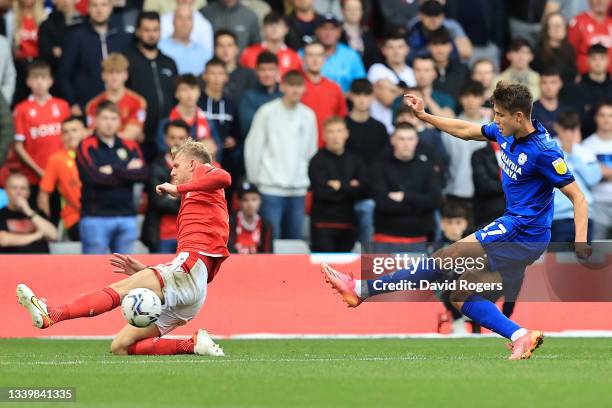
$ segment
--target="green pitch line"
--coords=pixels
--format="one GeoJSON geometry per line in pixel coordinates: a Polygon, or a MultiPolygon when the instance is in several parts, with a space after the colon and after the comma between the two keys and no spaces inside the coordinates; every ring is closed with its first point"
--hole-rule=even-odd
{"type": "Polygon", "coordinates": [[[508,353],[503,347],[503,339],[418,340],[256,340],[222,341],[227,358],[191,356],[114,357],[108,353],[109,341],[0,339],[0,387],[76,387],[77,403],[0,404],[9,407],[156,407],[369,407],[522,407],[612,407],[612,339],[574,339],[548,338],[530,361],[506,362],[508,353]]]}

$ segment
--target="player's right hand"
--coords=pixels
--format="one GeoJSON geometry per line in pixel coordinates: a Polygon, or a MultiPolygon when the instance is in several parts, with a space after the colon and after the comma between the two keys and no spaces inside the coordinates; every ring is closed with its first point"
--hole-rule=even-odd
{"type": "Polygon", "coordinates": [[[128,255],[124,255],[117,253],[113,253],[113,257],[109,258],[110,264],[114,267],[113,272],[118,273],[124,274],[130,276],[141,270],[145,269],[146,266],[128,255]]]}
{"type": "Polygon", "coordinates": [[[159,195],[168,194],[176,198],[179,194],[176,185],[167,182],[156,186],[156,193],[159,195]]]}
{"type": "Polygon", "coordinates": [[[423,99],[413,94],[408,94],[404,95],[404,100],[405,104],[411,108],[412,108],[415,113],[416,116],[425,112],[425,105],[423,99]]]}

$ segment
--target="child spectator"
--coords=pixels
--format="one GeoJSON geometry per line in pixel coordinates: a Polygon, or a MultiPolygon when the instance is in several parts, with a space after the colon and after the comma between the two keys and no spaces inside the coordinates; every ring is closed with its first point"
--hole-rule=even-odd
{"type": "MultiPolygon", "coordinates": [[[[596,44],[601,44],[607,49],[609,58],[612,58],[612,17],[608,14],[609,0],[589,0],[590,10],[584,12],[574,17],[570,23],[568,34],[568,38],[576,53],[578,69],[581,74],[586,74],[589,69],[588,63],[589,51],[590,47],[596,44]]],[[[612,74],[612,63],[608,68],[608,72],[612,74]]]]}
{"type": "Polygon", "coordinates": [[[244,181],[238,190],[239,210],[230,216],[230,231],[228,243],[228,248],[231,253],[247,254],[268,253],[273,253],[273,249],[272,228],[269,222],[263,218],[259,213],[261,205],[261,196],[257,187],[253,184],[244,181]]]}
{"type": "Polygon", "coordinates": [[[329,117],[324,124],[324,136],[325,145],[310,161],[309,168],[310,188],[313,200],[311,214],[311,251],[316,252],[349,252],[354,248],[356,238],[354,205],[357,201],[364,197],[366,190],[366,173],[365,166],[359,157],[345,150],[346,141],[350,135],[343,119],[338,117],[329,117]]]}
{"type": "Polygon", "coordinates": [[[126,57],[118,53],[111,53],[106,59],[102,61],[102,76],[105,86],[105,91],[91,100],[86,106],[87,124],[90,129],[96,127],[94,123],[97,107],[101,101],[109,100],[118,105],[121,115],[121,126],[118,135],[125,139],[140,142],[144,141],[144,135],[143,130],[146,118],[147,106],[146,100],[141,96],[125,87],[128,76],[129,63],[126,57]]]}
{"type": "Polygon", "coordinates": [[[506,54],[507,57],[510,62],[510,66],[497,77],[495,82],[504,81],[516,82],[528,87],[532,95],[534,100],[538,99],[540,94],[539,87],[539,74],[532,70],[529,66],[534,57],[530,44],[527,40],[521,38],[517,38],[512,41],[506,54]]]}
{"type": "Polygon", "coordinates": [[[71,241],[80,241],[79,228],[79,223],[81,207],[81,184],[76,163],[76,151],[80,142],[88,135],[87,129],[80,118],[72,116],[65,120],[62,125],[62,136],[64,148],[51,156],[40,184],[40,189],[37,200],[39,209],[48,217],[51,213],[50,202],[51,195],[57,188],[63,200],[63,206],[61,214],[64,229],[71,241]]]}
{"type": "Polygon", "coordinates": [[[544,70],[540,75],[540,98],[536,100],[533,106],[532,117],[540,122],[549,132],[551,136],[556,136],[555,124],[559,116],[562,111],[568,110],[568,107],[563,104],[559,101],[559,94],[562,88],[563,83],[559,72],[553,68],[544,70]]]}

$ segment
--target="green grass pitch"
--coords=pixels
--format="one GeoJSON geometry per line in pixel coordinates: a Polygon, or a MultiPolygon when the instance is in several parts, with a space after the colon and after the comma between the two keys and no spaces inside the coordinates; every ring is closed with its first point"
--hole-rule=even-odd
{"type": "MultiPolygon", "coordinates": [[[[76,387],[77,403],[28,403],[34,407],[165,407],[436,407],[540,407],[612,407],[612,339],[586,339],[548,338],[531,360],[509,362],[501,338],[430,340],[424,339],[345,340],[237,340],[220,342],[228,356],[224,358],[192,356],[142,356],[116,357],[107,353],[109,341],[94,341],[7,339],[0,340],[0,386],[41,387],[62,386],[76,387]]],[[[0,403],[0,406],[20,407],[22,403],[0,403]]]]}

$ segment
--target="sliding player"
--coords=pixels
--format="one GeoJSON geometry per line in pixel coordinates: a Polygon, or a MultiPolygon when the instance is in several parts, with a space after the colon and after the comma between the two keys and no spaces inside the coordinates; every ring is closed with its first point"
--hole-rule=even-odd
{"type": "Polygon", "coordinates": [[[153,267],[147,267],[129,256],[117,254],[110,261],[115,268],[114,272],[122,273],[130,276],[101,289],[84,294],[64,304],[48,305],[23,284],[17,286],[18,301],[30,312],[34,326],[44,329],[61,321],[83,317],[92,317],[116,308],[127,293],[133,288],[147,288],[153,290],[163,302],[163,311],[156,323],[142,329],[127,324],[117,335],[111,345],[111,352],[118,355],[134,354],[151,355],[195,354],[222,356],[224,351],[210,338],[205,330],[199,330],[191,339],[181,340],[160,338],[177,327],[185,324],[196,316],[205,300],[208,282],[213,279],[221,264],[229,255],[226,245],[229,232],[227,207],[223,190],[231,185],[230,175],[225,171],[211,165],[211,156],[203,144],[189,139],[173,153],[172,184],[166,183],[157,186],[156,192],[182,198],[178,218],[178,241],[177,256],[171,262],[153,267]]]}
{"type": "MultiPolygon", "coordinates": [[[[522,85],[499,82],[492,97],[495,113],[494,122],[481,127],[465,121],[434,116],[425,112],[423,101],[414,95],[406,95],[405,103],[412,108],[418,118],[451,135],[466,140],[495,141],[500,145],[503,189],[506,196],[506,210],[504,215],[482,229],[450,246],[440,250],[431,256],[436,259],[482,258],[486,255],[489,266],[483,270],[463,274],[459,279],[470,282],[500,281],[504,287],[516,287],[516,277],[523,273],[525,268],[539,258],[548,246],[553,212],[553,188],[558,187],[573,203],[575,223],[575,252],[581,260],[590,256],[590,248],[587,244],[588,207],[583,195],[564,161],[562,152],[539,121],[531,121],[532,97],[528,89],[522,85]]],[[[523,328],[504,316],[494,303],[472,292],[457,290],[450,295],[453,305],[466,316],[481,325],[511,340],[511,359],[527,359],[543,340],[543,332],[523,328]]],[[[371,280],[361,281],[332,269],[326,263],[321,266],[326,279],[340,294],[350,307],[355,307],[368,297],[392,291],[388,284],[405,285],[413,281],[418,288],[420,281],[436,281],[449,272],[428,264],[425,268],[422,264],[371,280]]],[[[407,192],[406,199],[408,204],[411,196],[407,192]]]]}

